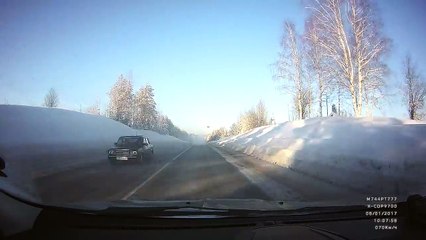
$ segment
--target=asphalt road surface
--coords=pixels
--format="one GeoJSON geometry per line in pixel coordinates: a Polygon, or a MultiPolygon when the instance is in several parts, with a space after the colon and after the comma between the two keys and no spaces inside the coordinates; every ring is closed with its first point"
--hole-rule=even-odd
{"type": "Polygon", "coordinates": [[[362,199],[366,194],[356,192],[294,172],[288,169],[238,153],[226,151],[207,145],[195,145],[178,148],[169,148],[155,151],[155,155],[141,163],[122,162],[112,166],[107,159],[103,162],[56,173],[38,178],[35,182],[35,188],[44,202],[51,203],[77,203],[131,199],[146,200],[185,200],[210,198],[255,199],[299,201],[324,201],[339,198],[357,198],[362,199]]]}

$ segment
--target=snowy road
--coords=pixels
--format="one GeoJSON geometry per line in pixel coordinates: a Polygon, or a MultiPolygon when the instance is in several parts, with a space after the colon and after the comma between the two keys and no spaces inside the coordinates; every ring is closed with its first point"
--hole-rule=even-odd
{"type": "Polygon", "coordinates": [[[292,201],[324,201],[349,199],[362,202],[366,194],[357,193],[335,185],[317,180],[267,162],[258,160],[248,156],[215,148],[207,145],[195,145],[188,148],[157,151],[154,158],[141,164],[130,163],[115,165],[110,165],[106,159],[104,163],[91,164],[83,168],[65,171],[37,179],[36,184],[39,193],[44,201],[51,203],[104,201],[126,199],[161,200],[185,200],[211,198],[249,198],[292,201]]]}
{"type": "Polygon", "coordinates": [[[259,127],[238,135],[222,139],[214,144],[218,149],[209,145],[195,145],[185,152],[190,144],[174,137],[147,130],[135,130],[111,119],[62,109],[7,105],[1,105],[0,110],[0,153],[6,164],[7,179],[25,192],[36,193],[46,202],[56,203],[85,202],[127,199],[167,200],[172,199],[225,198],[254,198],[290,201],[352,201],[365,203],[366,195],[405,196],[416,193],[424,194],[426,183],[424,179],[426,147],[425,140],[426,128],[424,122],[402,120],[391,118],[315,118],[259,127]],[[149,138],[156,148],[154,158],[141,164],[131,164],[110,165],[105,153],[119,137],[125,135],[142,135],[149,138]],[[226,152],[223,147],[245,152],[251,156],[235,152],[226,152]]]}

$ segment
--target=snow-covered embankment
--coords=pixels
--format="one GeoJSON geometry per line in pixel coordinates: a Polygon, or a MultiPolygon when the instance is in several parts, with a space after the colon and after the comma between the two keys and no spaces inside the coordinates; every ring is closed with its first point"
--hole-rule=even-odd
{"type": "Polygon", "coordinates": [[[223,139],[217,142],[220,146],[239,151],[296,171],[371,194],[382,194],[405,195],[412,193],[426,194],[426,126],[424,122],[412,121],[406,121],[390,118],[339,118],[318,118],[282,123],[277,125],[260,127],[246,133],[223,139]]]}
{"type": "Polygon", "coordinates": [[[155,132],[144,130],[137,131],[120,123],[104,117],[86,114],[68,110],[49,108],[9,105],[0,105],[0,154],[5,160],[7,165],[6,172],[12,181],[17,183],[28,184],[31,179],[63,170],[104,161],[107,165],[107,151],[121,135],[143,135],[149,137],[155,148],[159,152],[165,149],[180,151],[190,144],[170,136],[161,135],[155,132]]]}

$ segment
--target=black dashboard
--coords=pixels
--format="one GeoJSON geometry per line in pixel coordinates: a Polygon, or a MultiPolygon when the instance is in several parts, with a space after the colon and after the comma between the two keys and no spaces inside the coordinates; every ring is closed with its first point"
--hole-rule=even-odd
{"type": "Polygon", "coordinates": [[[426,235],[425,200],[421,196],[400,204],[398,211],[396,229],[389,230],[381,229],[376,229],[372,218],[365,215],[365,212],[356,210],[339,211],[331,213],[322,213],[305,215],[301,214],[250,217],[226,216],[227,217],[209,214],[198,215],[190,213],[186,214],[155,216],[151,214],[141,216],[136,208],[120,209],[111,209],[95,214],[90,211],[73,211],[55,208],[42,208],[19,201],[1,192],[0,201],[0,223],[2,238],[7,239],[148,239],[291,239],[423,239],[426,235]]]}

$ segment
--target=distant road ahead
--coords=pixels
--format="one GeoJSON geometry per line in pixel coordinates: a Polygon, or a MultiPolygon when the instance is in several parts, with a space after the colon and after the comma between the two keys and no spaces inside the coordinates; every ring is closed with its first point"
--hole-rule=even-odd
{"type": "Polygon", "coordinates": [[[329,200],[333,198],[357,198],[362,199],[365,195],[348,191],[343,188],[319,181],[273,164],[237,153],[232,153],[222,150],[218,151],[208,145],[195,145],[185,149],[168,148],[161,151],[157,149],[153,158],[141,164],[127,163],[112,165],[107,161],[82,168],[70,170],[39,178],[36,182],[37,188],[43,200],[51,203],[76,202],[107,201],[125,199],[156,200],[186,200],[212,198],[243,198],[297,201],[314,201],[329,200]]]}

